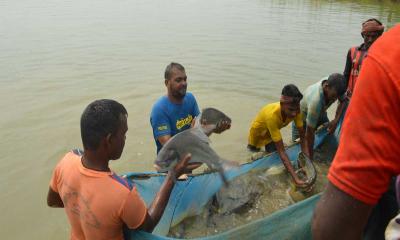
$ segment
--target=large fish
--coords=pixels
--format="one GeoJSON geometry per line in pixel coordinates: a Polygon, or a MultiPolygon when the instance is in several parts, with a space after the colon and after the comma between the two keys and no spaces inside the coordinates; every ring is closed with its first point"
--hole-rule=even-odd
{"type": "Polygon", "coordinates": [[[194,127],[183,131],[177,134],[167,141],[167,142],[161,149],[154,163],[159,167],[159,171],[162,172],[171,171],[180,159],[189,152],[191,155],[190,163],[204,163],[212,170],[217,170],[226,186],[228,184],[224,173],[224,169],[235,166],[233,162],[221,159],[215,151],[211,148],[209,136],[212,132],[217,131],[219,126],[224,122],[231,123],[231,119],[219,110],[212,108],[207,108],[202,111],[200,116],[196,118],[196,122],[194,127]]]}

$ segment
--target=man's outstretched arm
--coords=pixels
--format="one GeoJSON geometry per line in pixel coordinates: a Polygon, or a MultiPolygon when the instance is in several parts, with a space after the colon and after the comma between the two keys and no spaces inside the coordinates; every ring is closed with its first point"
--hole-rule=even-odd
{"type": "Polygon", "coordinates": [[[169,200],[172,190],[176,180],[173,176],[179,177],[185,170],[187,166],[188,162],[191,158],[191,154],[187,154],[187,155],[183,157],[175,167],[173,171],[175,171],[174,175],[170,170],[159,191],[155,197],[147,212],[146,216],[142,224],[138,228],[139,230],[143,230],[148,232],[152,232],[155,227],[158,223],[162,216],[169,200]]]}
{"type": "Polygon", "coordinates": [[[287,154],[282,140],[281,140],[277,142],[274,142],[277,149],[277,151],[282,162],[285,167],[291,176],[296,185],[302,187],[306,185],[306,183],[298,178],[293,167],[287,154]]]}

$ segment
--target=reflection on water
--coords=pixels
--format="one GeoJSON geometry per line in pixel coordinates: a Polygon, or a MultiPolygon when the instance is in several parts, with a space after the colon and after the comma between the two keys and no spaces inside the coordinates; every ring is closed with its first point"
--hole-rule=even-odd
{"type": "Polygon", "coordinates": [[[263,218],[300,200],[299,195],[304,199],[322,191],[327,183],[326,175],[331,161],[337,149],[327,142],[319,148],[315,154],[315,165],[318,175],[312,191],[305,196],[299,193],[294,196],[298,199],[293,199],[289,193],[293,185],[290,177],[286,172],[284,167],[273,167],[265,171],[251,171],[233,180],[228,188],[222,188],[208,204],[200,215],[186,219],[181,223],[171,229],[169,235],[178,238],[192,238],[213,235],[235,228],[258,219],[263,218]]]}
{"type": "MultiPolygon", "coordinates": [[[[247,132],[251,121],[262,106],[278,100],[282,87],[288,83],[294,83],[302,90],[330,73],[343,71],[348,48],[361,42],[360,23],[371,17],[376,17],[389,27],[400,21],[399,3],[384,0],[340,1],[310,0],[144,0],[1,0],[0,5],[0,131],[2,135],[0,142],[0,211],[1,236],[6,239],[68,239],[69,224],[63,211],[46,208],[46,193],[53,168],[66,151],[81,146],[79,123],[80,114],[88,103],[98,98],[113,98],[123,103],[129,112],[127,140],[121,160],[112,162],[111,167],[118,173],[151,170],[156,151],[149,122],[151,106],[157,98],[166,92],[162,75],[165,67],[171,61],[181,62],[186,68],[188,77],[188,90],[193,92],[201,108],[212,106],[222,110],[233,118],[232,128],[220,135],[211,135],[213,148],[224,158],[242,162],[246,157],[247,132]]],[[[285,141],[289,131],[283,129],[285,141]]]]}

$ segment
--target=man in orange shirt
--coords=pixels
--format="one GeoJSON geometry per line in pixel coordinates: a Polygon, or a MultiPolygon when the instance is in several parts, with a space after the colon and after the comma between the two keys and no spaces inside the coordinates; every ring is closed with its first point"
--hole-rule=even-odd
{"type": "Polygon", "coordinates": [[[400,24],[390,30],[377,40],[369,51],[368,56],[365,60],[343,124],[343,130],[338,150],[328,174],[329,181],[326,190],[318,203],[314,214],[312,228],[313,238],[326,240],[333,239],[361,239],[365,225],[374,206],[388,188],[389,182],[393,176],[400,174],[400,123],[399,119],[400,109],[400,24]]]}
{"type": "MultiPolygon", "coordinates": [[[[130,182],[114,173],[109,167],[109,161],[119,159],[124,148],[127,129],[127,112],[123,105],[113,100],[104,99],[95,101],[87,106],[81,117],[81,135],[84,149],[83,156],[81,151],[74,150],[66,154],[56,167],[51,180],[47,198],[47,206],[64,208],[71,225],[71,239],[108,239],[123,239],[123,224],[132,229],[139,229],[151,232],[162,216],[175,182],[171,174],[168,174],[159,192],[148,209],[135,188],[130,182]]],[[[175,175],[180,177],[190,158],[188,154],[175,167],[175,175]]]]}

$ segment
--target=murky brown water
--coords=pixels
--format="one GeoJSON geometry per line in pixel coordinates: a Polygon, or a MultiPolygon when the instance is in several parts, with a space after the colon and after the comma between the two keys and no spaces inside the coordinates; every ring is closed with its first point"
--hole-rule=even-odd
{"type": "MultiPolygon", "coordinates": [[[[46,196],[52,169],[67,150],[81,146],[79,127],[80,114],[88,103],[98,98],[113,98],[123,103],[129,112],[127,141],[121,160],[112,163],[112,168],[119,173],[151,170],[156,151],[149,122],[150,107],[158,97],[164,94],[163,73],[165,66],[173,60],[181,63],[187,68],[189,91],[194,93],[201,108],[212,106],[222,110],[233,119],[232,129],[221,135],[212,136],[214,149],[224,158],[243,162],[246,157],[245,149],[250,122],[260,108],[267,103],[278,101],[282,86],[293,82],[302,90],[330,73],[343,71],[347,49],[361,42],[359,31],[361,22],[371,17],[377,17],[386,25],[391,26],[400,21],[400,4],[390,1],[361,0],[357,1],[289,0],[125,0],[0,0],[0,9],[0,152],[0,233],[3,239],[69,239],[69,224],[63,211],[46,207],[46,196]]],[[[288,130],[284,130],[285,140],[289,138],[288,130]]]]}
{"type": "Polygon", "coordinates": [[[326,143],[319,148],[315,155],[315,165],[318,175],[317,179],[311,192],[306,194],[295,192],[294,199],[289,193],[293,188],[291,178],[286,172],[283,166],[279,167],[273,167],[267,170],[252,171],[235,179],[230,183],[230,187],[221,189],[214,199],[210,201],[201,215],[186,219],[181,223],[171,229],[169,235],[178,238],[189,238],[202,237],[210,235],[214,235],[253,221],[263,218],[279,210],[287,207],[298,201],[305,199],[324,190],[327,181],[326,176],[332,159],[336,150],[332,145],[326,143]]]}

